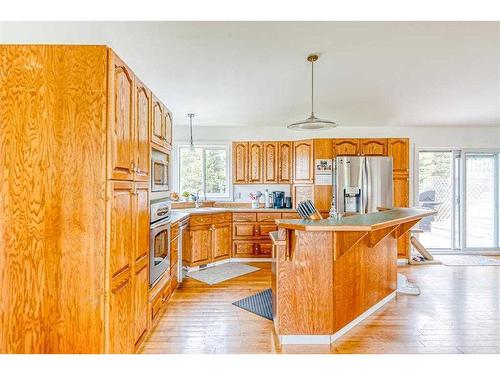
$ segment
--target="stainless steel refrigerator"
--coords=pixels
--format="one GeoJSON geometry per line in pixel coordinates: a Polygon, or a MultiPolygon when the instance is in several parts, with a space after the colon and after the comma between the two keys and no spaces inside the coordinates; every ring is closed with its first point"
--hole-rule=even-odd
{"type": "Polygon", "coordinates": [[[344,156],[334,158],[334,177],[333,181],[334,189],[334,197],[336,205],[336,211],[341,214],[348,213],[363,213],[376,212],[378,207],[393,207],[393,162],[392,157],[364,156],[344,156]]]}

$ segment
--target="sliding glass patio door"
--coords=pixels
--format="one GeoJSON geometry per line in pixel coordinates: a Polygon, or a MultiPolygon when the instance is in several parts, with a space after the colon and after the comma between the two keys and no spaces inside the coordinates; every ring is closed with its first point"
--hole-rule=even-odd
{"type": "Polygon", "coordinates": [[[435,210],[437,214],[432,217],[423,219],[420,224],[421,232],[419,238],[423,245],[429,249],[458,251],[463,250],[490,250],[499,248],[499,218],[500,152],[457,150],[419,150],[417,155],[418,171],[417,205],[435,210]]]}
{"type": "Polygon", "coordinates": [[[464,235],[466,248],[493,248],[498,247],[498,170],[498,153],[474,152],[465,152],[465,216],[465,231],[464,235]]]}

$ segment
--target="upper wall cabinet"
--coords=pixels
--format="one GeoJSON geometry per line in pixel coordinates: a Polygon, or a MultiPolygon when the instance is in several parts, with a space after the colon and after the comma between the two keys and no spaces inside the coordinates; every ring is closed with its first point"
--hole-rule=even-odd
{"type": "Polygon", "coordinates": [[[165,146],[169,149],[171,149],[172,145],[172,123],[171,114],[169,110],[165,107],[163,112],[164,114],[164,119],[163,124],[164,122],[164,128],[165,146]]]}
{"type": "Polygon", "coordinates": [[[136,105],[135,114],[135,147],[136,152],[135,163],[135,181],[149,181],[149,175],[150,153],[149,135],[149,131],[151,124],[151,92],[143,83],[136,79],[135,82],[135,101],[136,105]]]}
{"type": "Polygon", "coordinates": [[[248,176],[248,182],[253,183],[262,183],[262,142],[250,142],[248,147],[249,151],[248,176]]]}
{"type": "Polygon", "coordinates": [[[304,140],[300,141],[293,142],[293,162],[294,168],[293,179],[294,183],[314,183],[313,156],[313,140],[304,140]]]}
{"type": "Polygon", "coordinates": [[[278,164],[278,182],[285,184],[292,184],[293,162],[293,142],[278,142],[278,158],[277,162],[278,164]]]}
{"type": "Polygon", "coordinates": [[[248,142],[233,142],[232,147],[232,165],[233,183],[237,184],[241,184],[248,183],[248,175],[247,171],[248,167],[248,142]]]}
{"type": "Polygon", "coordinates": [[[278,181],[279,168],[278,163],[278,142],[262,142],[263,158],[263,183],[277,183],[278,181]]]}
{"type": "Polygon", "coordinates": [[[111,52],[109,58],[109,86],[111,89],[110,102],[109,121],[110,125],[109,134],[110,155],[109,159],[108,177],[112,179],[123,180],[133,180],[135,169],[135,164],[134,141],[135,137],[134,130],[134,76],[132,72],[120,58],[111,52]]]}
{"type": "Polygon", "coordinates": [[[358,155],[360,151],[359,143],[359,139],[334,139],[333,144],[334,156],[345,156],[358,155]]]}
{"type": "Polygon", "coordinates": [[[387,155],[387,139],[360,139],[360,151],[361,155],[374,156],[382,156],[387,155]]]}
{"type": "Polygon", "coordinates": [[[377,156],[382,156],[387,155],[387,139],[372,138],[368,139],[333,139],[334,156],[354,156],[358,155],[377,156]]]}
{"type": "MultiPolygon", "coordinates": [[[[292,184],[293,151],[293,142],[289,141],[282,142],[270,141],[264,142],[233,142],[232,147],[232,171],[234,184],[268,183],[275,183],[292,184]]],[[[308,152],[304,148],[299,147],[299,152],[308,152]]],[[[312,160],[312,157],[307,159],[312,160]]]]}
{"type": "Polygon", "coordinates": [[[151,138],[152,144],[162,151],[167,152],[171,150],[172,142],[172,123],[171,114],[165,106],[153,95],[152,104],[152,115],[151,138]]]}
{"type": "Polygon", "coordinates": [[[151,137],[152,142],[158,145],[163,146],[164,138],[163,140],[164,135],[163,118],[163,106],[159,100],[153,95],[152,104],[152,139],[151,137]]]}
{"type": "Polygon", "coordinates": [[[393,157],[393,169],[394,173],[409,173],[409,138],[389,138],[388,141],[388,155],[393,157]]]}

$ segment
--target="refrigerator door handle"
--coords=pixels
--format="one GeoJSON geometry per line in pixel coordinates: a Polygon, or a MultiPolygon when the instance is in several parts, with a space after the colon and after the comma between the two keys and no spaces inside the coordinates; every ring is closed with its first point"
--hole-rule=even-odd
{"type": "Polygon", "coordinates": [[[369,199],[369,195],[370,191],[369,186],[369,169],[368,162],[367,158],[364,159],[363,168],[363,193],[362,191],[363,197],[363,213],[368,213],[369,199]]]}

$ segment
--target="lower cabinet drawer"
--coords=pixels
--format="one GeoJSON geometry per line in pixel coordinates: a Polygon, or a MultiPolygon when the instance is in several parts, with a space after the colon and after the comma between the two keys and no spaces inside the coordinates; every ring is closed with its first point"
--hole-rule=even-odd
{"type": "Polygon", "coordinates": [[[272,245],[270,241],[254,241],[235,240],[233,243],[233,252],[232,256],[236,258],[257,257],[271,257],[272,251],[272,245]]]}
{"type": "Polygon", "coordinates": [[[150,314],[151,326],[154,326],[166,302],[169,298],[171,293],[171,280],[169,274],[169,272],[165,272],[158,283],[150,290],[149,304],[150,314]]]}
{"type": "Polygon", "coordinates": [[[256,248],[258,245],[252,241],[233,241],[233,256],[236,257],[246,257],[254,255],[256,248]]]}
{"type": "Polygon", "coordinates": [[[282,213],[282,218],[285,219],[299,219],[301,218],[299,214],[297,213],[291,212],[287,212],[289,213],[282,213]]]}
{"type": "Polygon", "coordinates": [[[233,237],[242,239],[249,238],[253,237],[258,235],[258,231],[257,226],[259,224],[253,223],[234,223],[233,226],[233,237]]]}
{"type": "Polygon", "coordinates": [[[277,226],[276,224],[268,223],[260,223],[259,226],[258,235],[267,239],[269,238],[269,233],[275,231],[277,231],[277,226]]]}
{"type": "Polygon", "coordinates": [[[259,251],[258,255],[265,256],[271,256],[272,252],[272,243],[270,242],[264,242],[259,244],[259,251]]]}

